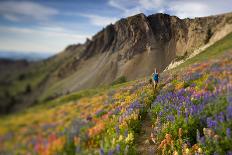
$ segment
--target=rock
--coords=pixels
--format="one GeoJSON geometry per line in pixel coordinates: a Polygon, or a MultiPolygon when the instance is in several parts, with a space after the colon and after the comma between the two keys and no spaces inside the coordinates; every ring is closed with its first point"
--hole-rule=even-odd
{"type": "Polygon", "coordinates": [[[191,19],[179,19],[178,17],[160,13],[152,15],[146,17],[144,14],[140,14],[119,20],[113,25],[109,25],[92,37],[91,41],[88,39],[84,45],[74,45],[67,48],[64,52],[71,51],[79,51],[78,59],[74,59],[68,63],[58,68],[62,79],[66,79],[70,76],[75,76],[68,86],[67,84],[65,87],[71,87],[72,91],[87,88],[94,87],[98,85],[111,83],[114,80],[121,76],[125,76],[128,80],[132,80],[138,78],[150,75],[155,67],[161,72],[177,57],[183,56],[192,52],[196,49],[212,41],[220,39],[218,33],[221,32],[226,26],[226,31],[223,31],[226,35],[232,31],[232,26],[228,27],[228,23],[230,26],[232,19],[232,13],[215,16],[213,16],[191,19]]]}

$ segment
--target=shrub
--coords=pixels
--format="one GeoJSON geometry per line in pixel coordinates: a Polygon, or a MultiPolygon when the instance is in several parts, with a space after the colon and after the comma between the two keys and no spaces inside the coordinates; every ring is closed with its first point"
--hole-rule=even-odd
{"type": "Polygon", "coordinates": [[[31,85],[29,83],[25,88],[25,94],[31,93],[32,89],[31,90],[31,85]]]}
{"type": "Polygon", "coordinates": [[[209,29],[208,28],[207,33],[205,40],[205,44],[208,43],[213,34],[211,29],[209,29]]]}
{"type": "Polygon", "coordinates": [[[116,80],[111,83],[111,85],[115,85],[127,82],[127,80],[125,76],[122,76],[116,79],[116,80]]]}

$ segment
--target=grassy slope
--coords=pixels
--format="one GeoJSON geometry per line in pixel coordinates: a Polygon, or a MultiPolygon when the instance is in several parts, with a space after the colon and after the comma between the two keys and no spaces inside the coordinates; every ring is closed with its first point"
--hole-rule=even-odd
{"type": "MultiPolygon", "coordinates": [[[[3,133],[7,132],[7,130],[17,130],[31,123],[36,125],[40,121],[46,120],[46,118],[42,118],[42,116],[45,112],[45,115],[49,116],[56,115],[55,109],[60,110],[61,108],[62,107],[67,105],[68,109],[71,102],[77,102],[79,99],[92,98],[94,99],[95,96],[99,96],[103,95],[107,92],[109,92],[112,90],[119,90],[122,88],[135,84],[136,83],[132,81],[127,83],[109,87],[105,87],[87,90],[82,91],[65,96],[49,102],[39,105],[19,113],[3,117],[0,118],[0,134],[3,133]],[[27,122],[22,122],[24,121],[28,119],[28,118],[32,118],[27,122]],[[45,111],[49,111],[49,113],[47,112],[45,111]]],[[[200,54],[193,58],[187,61],[173,70],[173,71],[177,71],[182,68],[184,68],[193,63],[200,62],[213,58],[217,57],[224,53],[228,50],[232,48],[232,33],[227,36],[213,45],[200,54]]],[[[72,115],[76,117],[76,115],[74,110],[73,110],[69,112],[74,114],[72,115]]],[[[70,120],[72,118],[66,118],[70,120]]]]}
{"type": "Polygon", "coordinates": [[[48,78],[49,75],[57,70],[57,68],[63,64],[63,60],[67,60],[65,62],[70,59],[66,59],[69,57],[70,53],[66,52],[63,52],[51,59],[39,62],[28,64],[30,65],[22,69],[15,70],[8,75],[7,73],[3,73],[4,75],[6,74],[6,76],[2,76],[0,77],[0,81],[9,81],[9,85],[0,85],[0,105],[2,109],[3,111],[7,111],[3,109],[12,109],[12,108],[15,102],[13,103],[10,101],[15,100],[17,101],[17,105],[21,107],[25,100],[31,102],[38,101],[39,97],[43,92],[43,87],[48,78]],[[31,89],[31,92],[26,92],[28,85],[31,89]],[[21,80],[20,78],[21,76],[25,77],[21,80]],[[28,97],[29,95],[30,99],[29,101],[28,97]]]}
{"type": "Polygon", "coordinates": [[[182,64],[173,69],[174,70],[178,70],[178,69],[187,67],[192,64],[195,63],[197,63],[209,60],[210,59],[218,57],[229,50],[231,50],[232,48],[232,33],[230,33],[222,39],[218,41],[214,44],[208,48],[204,51],[192,58],[188,60],[182,64]]]}
{"type": "Polygon", "coordinates": [[[232,128],[231,109],[232,100],[231,91],[231,67],[232,63],[231,59],[232,49],[232,33],[194,57],[188,60],[184,63],[173,69],[165,72],[165,75],[169,77],[168,82],[162,89],[162,93],[157,97],[152,106],[151,112],[152,110],[153,123],[161,128],[154,128],[154,132],[159,151],[165,154],[188,154],[187,151],[191,154],[199,153],[202,154],[229,154],[232,147],[232,137],[229,135],[232,128]],[[184,148],[183,146],[188,146],[184,148]]]}
{"type": "MultiPolygon", "coordinates": [[[[182,64],[171,70],[167,72],[173,71],[175,72],[182,68],[188,67],[190,65],[194,63],[199,63],[203,61],[207,61],[208,60],[219,56],[231,49],[232,49],[232,33],[231,33],[225,37],[214,44],[208,48],[204,51],[192,58],[188,60],[182,64]]],[[[75,101],[81,98],[86,97],[90,97],[97,94],[102,93],[108,90],[117,89],[118,89],[124,86],[129,86],[127,85],[133,84],[134,80],[129,82],[112,86],[105,86],[93,89],[88,89],[73,93],[69,95],[61,97],[52,101],[46,102],[29,109],[41,109],[39,108],[45,109],[42,107],[48,107],[53,106],[57,104],[71,102],[69,101],[75,100],[75,101]]],[[[32,85],[36,85],[34,84],[39,82],[36,81],[40,81],[40,74],[39,72],[36,76],[37,78],[33,79],[35,80],[30,80],[32,85]]],[[[25,87],[26,83],[31,83],[25,80],[24,82],[17,86],[20,87],[25,87]]],[[[44,68],[40,68],[41,72],[44,72],[46,66],[42,67],[44,68]]],[[[35,75],[32,72],[32,76],[34,77],[35,75]]]]}
{"type": "MultiPolygon", "coordinates": [[[[211,46],[204,51],[192,58],[188,60],[182,64],[171,70],[171,72],[175,72],[181,69],[185,68],[194,63],[199,63],[214,58],[219,57],[228,51],[232,49],[232,33],[228,34],[228,35],[211,46]]],[[[112,86],[105,86],[93,89],[88,89],[84,90],[65,96],[59,98],[54,101],[52,101],[48,103],[44,103],[43,106],[47,104],[53,105],[55,103],[63,103],[68,102],[73,100],[77,100],[84,97],[90,97],[97,94],[102,93],[108,90],[112,89],[116,89],[124,86],[128,86],[128,85],[133,83],[133,81],[131,81],[129,82],[112,86]]]]}
{"type": "Polygon", "coordinates": [[[9,84],[7,85],[1,85],[0,88],[0,94],[1,98],[0,105],[3,109],[2,110],[6,108],[6,109],[11,108],[14,103],[12,103],[12,100],[16,100],[18,102],[16,103],[21,102],[26,95],[30,95],[30,92],[27,92],[27,88],[30,87],[31,91],[32,91],[36,90],[38,85],[46,78],[47,74],[45,65],[36,64],[32,64],[23,69],[15,70],[14,72],[7,76],[7,79],[3,77],[2,77],[1,81],[9,81],[9,84]],[[22,79],[20,79],[21,76],[25,77],[22,79]]]}

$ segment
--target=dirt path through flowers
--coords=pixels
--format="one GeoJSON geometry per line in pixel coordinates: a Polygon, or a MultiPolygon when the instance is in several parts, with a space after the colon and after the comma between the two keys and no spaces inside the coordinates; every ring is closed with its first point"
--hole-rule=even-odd
{"type": "Polygon", "coordinates": [[[143,121],[142,123],[142,127],[141,132],[137,140],[136,141],[136,147],[138,154],[147,155],[152,155],[156,154],[156,148],[157,148],[153,141],[151,139],[151,133],[153,129],[152,127],[151,114],[149,109],[148,112],[148,113],[146,117],[143,121]]]}

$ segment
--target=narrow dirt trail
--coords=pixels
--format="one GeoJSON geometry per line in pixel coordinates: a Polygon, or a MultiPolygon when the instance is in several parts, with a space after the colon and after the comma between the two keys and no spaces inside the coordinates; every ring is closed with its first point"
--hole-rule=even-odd
{"type": "Polygon", "coordinates": [[[143,120],[142,125],[141,133],[140,134],[136,141],[136,146],[138,154],[147,155],[152,155],[156,154],[156,146],[152,140],[151,139],[151,133],[153,129],[152,127],[151,114],[149,110],[148,109],[148,113],[145,119],[143,120]]]}
{"type": "MultiPolygon", "coordinates": [[[[151,137],[151,133],[153,132],[154,128],[152,128],[152,116],[151,109],[148,109],[147,112],[147,114],[145,118],[142,122],[142,124],[141,131],[138,137],[135,142],[136,146],[137,153],[143,155],[153,155],[157,154],[157,144],[154,144],[156,143],[152,141],[151,137]]],[[[151,89],[153,89],[155,97],[159,92],[159,91],[161,88],[160,86],[155,90],[152,83],[152,85],[151,89]]]]}

